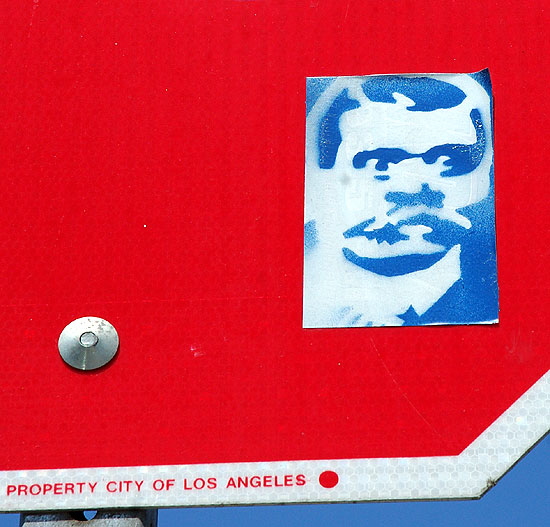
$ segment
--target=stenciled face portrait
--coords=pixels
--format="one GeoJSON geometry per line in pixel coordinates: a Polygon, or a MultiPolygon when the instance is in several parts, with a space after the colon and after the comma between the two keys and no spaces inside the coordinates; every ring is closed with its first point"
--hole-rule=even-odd
{"type": "Polygon", "coordinates": [[[305,224],[304,307],[304,327],[334,327],[494,322],[498,315],[494,229],[492,167],[493,159],[490,84],[487,71],[474,75],[377,76],[310,80],[308,88],[305,224]],[[451,303],[445,313],[445,301],[451,303]]]}

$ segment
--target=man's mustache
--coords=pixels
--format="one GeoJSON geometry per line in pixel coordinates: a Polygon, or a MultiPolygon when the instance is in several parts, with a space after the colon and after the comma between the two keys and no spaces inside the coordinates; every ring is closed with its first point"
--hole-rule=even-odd
{"type": "Polygon", "coordinates": [[[429,208],[442,208],[445,196],[444,192],[432,190],[428,184],[423,183],[420,191],[415,193],[401,192],[400,191],[388,192],[385,196],[385,200],[390,203],[395,203],[395,206],[387,214],[392,214],[398,210],[405,207],[425,206],[429,208]]]}
{"type": "Polygon", "coordinates": [[[359,236],[363,236],[370,240],[375,240],[379,243],[385,242],[392,245],[400,241],[409,240],[409,236],[400,232],[400,228],[404,226],[413,226],[417,225],[432,228],[431,232],[423,234],[423,238],[428,242],[449,248],[459,242],[467,232],[467,229],[450,220],[445,220],[433,215],[425,213],[422,213],[401,221],[396,224],[387,223],[383,227],[369,231],[365,230],[370,224],[374,223],[375,218],[368,219],[342,233],[345,238],[350,238],[359,236]]]}

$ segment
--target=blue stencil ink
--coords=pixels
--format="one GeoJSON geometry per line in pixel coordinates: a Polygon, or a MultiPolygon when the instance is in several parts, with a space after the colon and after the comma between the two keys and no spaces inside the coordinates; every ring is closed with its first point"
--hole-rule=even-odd
{"type": "Polygon", "coordinates": [[[369,239],[373,239],[380,243],[384,241],[391,245],[399,241],[408,239],[408,236],[400,232],[397,226],[388,223],[381,228],[375,230],[367,231],[364,229],[375,220],[368,220],[344,232],[343,234],[345,238],[351,238],[355,236],[363,236],[369,239]]]}
{"type": "Polygon", "coordinates": [[[316,228],[314,219],[313,220],[305,224],[304,229],[304,246],[306,254],[313,250],[318,241],[316,228]]]}
{"type": "Polygon", "coordinates": [[[442,208],[445,195],[442,191],[435,191],[430,188],[428,184],[423,183],[419,192],[388,192],[385,196],[385,201],[396,204],[387,214],[392,214],[404,207],[413,207],[423,205],[429,208],[442,208]]]}
{"type": "Polygon", "coordinates": [[[349,98],[345,89],[342,93],[337,96],[329,109],[322,119],[320,125],[318,138],[320,155],[319,158],[319,166],[322,168],[330,168],[333,166],[337,151],[341,143],[341,137],[338,123],[341,115],[347,111],[359,107],[359,103],[349,98]]]}
{"type": "Polygon", "coordinates": [[[422,319],[411,305],[406,312],[398,316],[398,318],[403,319],[403,326],[409,326],[422,325],[422,319]]]}
{"type": "Polygon", "coordinates": [[[307,79],[306,172],[303,327],[333,327],[492,323],[498,321],[498,296],[495,247],[491,85],[488,70],[473,74],[408,75],[307,79]]]}
{"type": "Polygon", "coordinates": [[[334,79],[325,77],[321,77],[319,78],[308,78],[306,85],[307,92],[306,107],[306,115],[308,115],[311,109],[317,100],[322,94],[330,85],[334,79]]]}
{"type": "Polygon", "coordinates": [[[345,258],[356,266],[381,276],[390,277],[402,276],[411,273],[426,269],[432,266],[442,258],[445,253],[423,254],[417,254],[379,258],[372,258],[359,256],[348,248],[344,247],[343,252],[345,258]]]}
{"type": "MultiPolygon", "coordinates": [[[[364,168],[369,160],[377,160],[375,168],[380,171],[386,171],[391,163],[396,164],[406,159],[421,158],[426,164],[432,164],[442,156],[449,157],[443,164],[447,169],[440,173],[445,177],[451,177],[469,173],[479,165],[486,147],[482,120],[478,110],[472,110],[470,116],[476,132],[476,141],[473,145],[455,144],[446,144],[436,146],[421,154],[413,154],[397,148],[381,148],[371,151],[363,151],[356,154],[353,159],[353,168],[364,168]]],[[[333,139],[332,149],[337,140],[341,142],[341,137],[333,139]]],[[[336,155],[331,152],[332,157],[336,155]]]]}
{"type": "Polygon", "coordinates": [[[410,111],[432,111],[438,109],[456,107],[466,98],[466,94],[459,88],[451,84],[429,77],[374,76],[373,76],[367,78],[362,85],[362,89],[371,102],[396,103],[394,93],[400,93],[412,100],[412,104],[406,108],[410,111]]]}

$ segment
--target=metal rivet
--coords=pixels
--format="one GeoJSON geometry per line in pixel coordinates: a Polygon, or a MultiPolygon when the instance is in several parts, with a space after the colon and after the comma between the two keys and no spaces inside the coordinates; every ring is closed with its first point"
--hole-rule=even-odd
{"type": "Polygon", "coordinates": [[[97,344],[99,340],[96,334],[90,331],[86,331],[81,335],[79,339],[80,343],[83,347],[91,347],[97,345],[97,344]]]}
{"type": "Polygon", "coordinates": [[[84,317],[75,320],[66,326],[60,334],[58,345],[61,356],[66,363],[75,368],[82,370],[92,370],[103,366],[112,360],[118,350],[119,340],[116,330],[110,323],[103,319],[95,317],[84,317]]]}

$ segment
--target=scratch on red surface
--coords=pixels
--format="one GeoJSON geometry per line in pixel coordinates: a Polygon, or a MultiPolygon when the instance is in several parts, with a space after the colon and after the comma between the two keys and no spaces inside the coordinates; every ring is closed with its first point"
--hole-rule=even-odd
{"type": "Polygon", "coordinates": [[[350,0],[347,1],[347,3],[344,18],[342,24],[342,25],[346,22],[349,10],[350,4],[350,0]]]}
{"type": "Polygon", "coordinates": [[[392,380],[401,396],[404,398],[407,403],[415,412],[426,424],[446,445],[448,444],[444,437],[434,427],[417,408],[402,389],[382,357],[372,337],[370,337],[371,343],[377,355],[385,370],[392,380]]]}
{"type": "MultiPolygon", "coordinates": [[[[139,304],[146,304],[159,303],[166,304],[189,303],[195,303],[203,301],[217,301],[226,300],[237,301],[274,299],[279,300],[286,298],[279,295],[250,295],[242,296],[227,296],[213,297],[205,296],[185,298],[166,299],[158,298],[148,299],[108,300],[100,298],[93,299],[86,303],[91,304],[99,303],[107,305],[128,304],[132,305],[139,304]]],[[[12,303],[0,303],[0,308],[9,308],[24,307],[28,308],[39,307],[64,306],[81,306],[82,302],[78,301],[70,302],[59,301],[61,302],[34,302],[12,303]]]]}
{"type": "Polygon", "coordinates": [[[32,27],[36,12],[39,6],[39,0],[33,0],[33,2],[30,19],[29,24],[29,28],[27,36],[27,38],[30,38],[32,27]]]}

